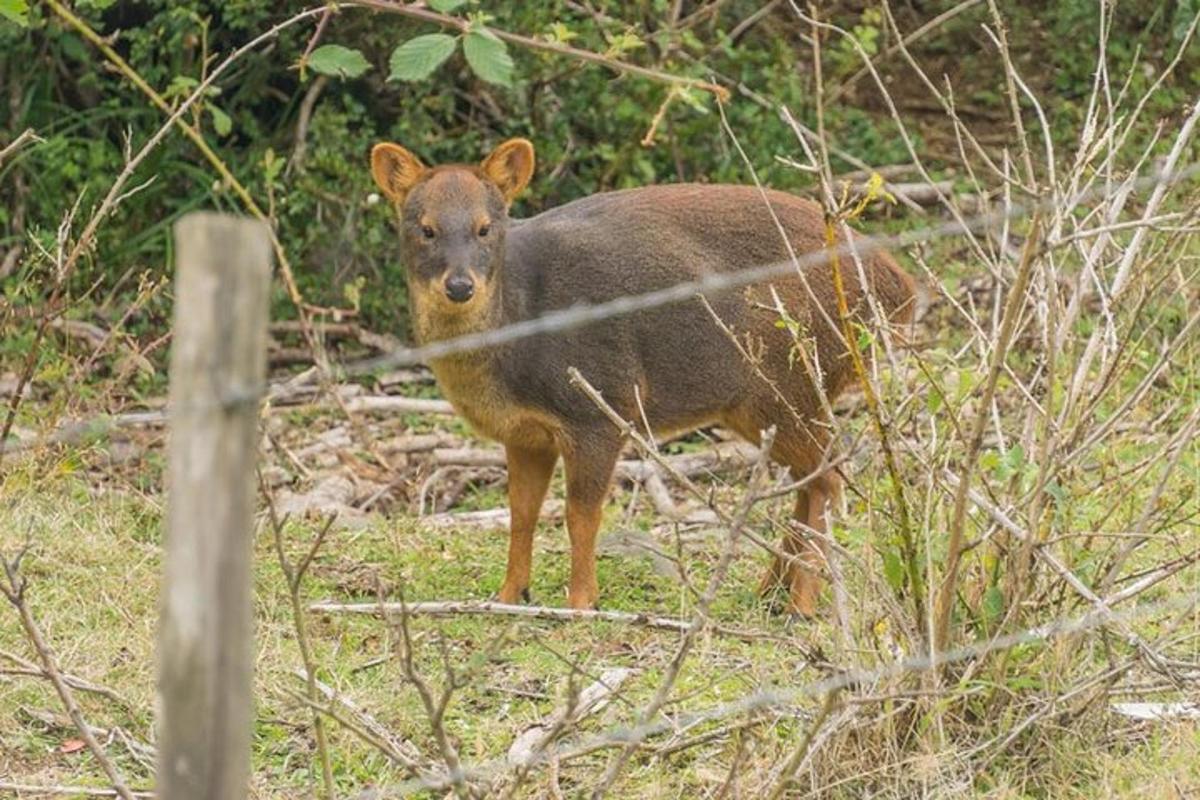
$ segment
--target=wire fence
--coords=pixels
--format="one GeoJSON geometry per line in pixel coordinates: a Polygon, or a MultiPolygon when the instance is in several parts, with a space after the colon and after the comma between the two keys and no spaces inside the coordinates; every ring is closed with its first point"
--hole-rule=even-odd
{"type": "MultiPolygon", "coordinates": [[[[536,336],[570,331],[603,321],[701,297],[712,296],[829,265],[839,258],[859,258],[876,253],[994,229],[1029,217],[1032,213],[1060,207],[1062,200],[1048,199],[1031,205],[1009,204],[1007,208],[954,221],[891,234],[862,235],[831,248],[800,254],[791,259],[724,273],[712,273],[650,292],[622,296],[598,303],[577,305],[546,313],[534,318],[412,347],[402,347],[384,355],[342,364],[320,366],[292,378],[229,398],[230,403],[256,402],[265,392],[268,398],[282,398],[302,387],[317,382],[326,369],[328,378],[339,379],[368,375],[382,370],[421,365],[438,358],[509,344],[536,336]]],[[[163,424],[166,420],[165,412],[151,411],[119,415],[101,414],[70,422],[63,428],[32,442],[0,442],[0,457],[7,452],[28,451],[42,446],[73,441],[88,432],[104,432],[116,427],[163,424]]],[[[1167,172],[1130,179],[1126,191],[1151,190],[1182,184],[1200,174],[1200,164],[1192,164],[1167,172]]],[[[1069,198],[1069,208],[1085,204],[1111,191],[1108,187],[1094,187],[1069,198]]],[[[1097,227],[1092,234],[1096,236],[1162,222],[1156,218],[1146,222],[1097,227]]],[[[1085,239],[1087,233],[1077,233],[1046,246],[1061,246],[1085,239]]]]}
{"type": "MultiPolygon", "coordinates": [[[[382,356],[345,364],[337,370],[340,375],[355,376],[379,370],[422,364],[437,358],[507,344],[538,335],[564,332],[613,318],[706,296],[717,295],[833,263],[836,259],[862,257],[875,253],[991,229],[999,225],[1025,219],[1036,211],[1053,209],[1063,204],[1063,198],[1052,198],[1025,205],[1013,203],[1007,208],[970,217],[963,222],[954,221],[892,234],[864,235],[830,248],[801,254],[792,259],[724,273],[710,273],[696,279],[645,293],[618,297],[601,303],[578,305],[547,313],[535,318],[414,347],[401,348],[382,356]]],[[[1133,190],[1154,189],[1176,185],[1200,174],[1200,164],[1191,164],[1174,171],[1133,179],[1133,190]]],[[[1111,190],[1098,186],[1067,199],[1068,207],[1075,207],[1100,197],[1111,190]]],[[[1082,238],[1078,233],[1069,240],[1051,245],[1060,245],[1082,238]]],[[[1111,231],[1106,228],[1097,230],[1095,236],[1111,231]]]]}

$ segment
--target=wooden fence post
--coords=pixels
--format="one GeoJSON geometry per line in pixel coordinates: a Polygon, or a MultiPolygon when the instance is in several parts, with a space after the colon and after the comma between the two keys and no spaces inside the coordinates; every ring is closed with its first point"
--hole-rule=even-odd
{"type": "Polygon", "coordinates": [[[264,389],[269,280],[271,257],[269,231],[262,222],[211,213],[191,213],[174,225],[176,273],[173,337],[170,365],[166,551],[158,650],[160,725],[157,796],[166,800],[239,800],[247,795],[253,713],[252,534],[258,405],[264,389]]]}

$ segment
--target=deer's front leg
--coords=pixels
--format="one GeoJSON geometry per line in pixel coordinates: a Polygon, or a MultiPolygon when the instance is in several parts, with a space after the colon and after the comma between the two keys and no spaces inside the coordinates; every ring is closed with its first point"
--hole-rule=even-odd
{"type": "Polygon", "coordinates": [[[525,448],[509,446],[506,450],[510,512],[510,539],[506,575],[498,596],[499,602],[514,603],[529,599],[528,590],[530,579],[533,538],[540,512],[558,456],[554,450],[525,448]]]}

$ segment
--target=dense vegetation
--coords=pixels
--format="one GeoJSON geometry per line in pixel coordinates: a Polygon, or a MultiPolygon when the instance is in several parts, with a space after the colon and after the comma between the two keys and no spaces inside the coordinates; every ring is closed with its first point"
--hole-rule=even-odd
{"type": "MultiPolygon", "coordinates": [[[[343,307],[360,299],[372,322],[403,334],[403,289],[385,207],[373,204],[365,154],[381,138],[403,142],[430,162],[473,160],[506,136],[528,135],[538,148],[540,171],[514,213],[527,214],[600,190],[664,181],[749,181],[749,171],[723,127],[710,95],[694,90],[670,100],[652,147],[641,143],[672,89],[659,83],[548,53],[509,46],[515,66],[510,86],[484,81],[458,52],[426,78],[410,82],[390,80],[389,57],[402,42],[442,30],[435,25],[363,8],[345,8],[332,17],[318,44],[358,49],[368,62],[358,77],[327,79],[296,67],[313,35],[314,22],[291,26],[273,44],[243,58],[189,117],[263,208],[270,208],[309,301],[343,307]]],[[[762,4],[754,0],[708,4],[643,2],[450,3],[502,29],[557,41],[675,74],[713,79],[734,91],[724,113],[761,180],[782,189],[806,190],[813,179],[777,159],[796,156],[796,135],[778,116],[775,104],[787,105],[801,121],[816,125],[810,34],[783,2],[749,24],[762,4]]],[[[47,245],[74,197],[86,215],[121,168],[127,146],[138,147],[161,125],[164,116],[79,33],[36,3],[26,27],[0,22],[0,141],[33,127],[45,141],[0,166],[0,258],[32,234],[47,245]]],[[[286,16],[279,3],[85,0],[74,9],[167,101],[178,104],[219,59],[286,16]]],[[[134,184],[150,181],[103,226],[95,255],[75,276],[75,288],[93,287],[93,297],[136,290],[139,276],[158,277],[169,273],[169,226],[179,215],[200,207],[239,209],[240,203],[187,139],[174,132],[137,172],[134,184]]],[[[1051,90],[1050,123],[1066,135],[1082,116],[1098,29],[1092,0],[1068,0],[1048,9],[1041,2],[1003,3],[1015,52],[1035,90],[1051,90]]],[[[1001,68],[979,26],[987,11],[982,6],[961,14],[913,46],[932,76],[949,75],[965,113],[1003,140],[1007,128],[1001,68]]],[[[1197,1],[1140,0],[1117,4],[1110,55],[1112,74],[1123,75],[1136,60],[1131,92],[1143,91],[1185,31],[1197,1]]],[[[874,167],[905,162],[906,152],[868,75],[857,79],[825,113],[831,144],[874,167]]],[[[919,119],[917,144],[932,165],[958,162],[951,132],[919,86],[891,83],[903,112],[919,119]]],[[[885,49],[892,41],[880,10],[869,2],[824,3],[822,13],[851,33],[868,54],[885,49]]],[[[5,285],[17,305],[35,304],[47,265],[30,248],[23,259],[9,262],[5,285]]],[[[1193,41],[1188,61],[1152,100],[1164,115],[1175,113],[1200,83],[1200,46],[1193,41]]],[[[849,42],[830,36],[824,52],[824,84],[835,93],[862,65],[849,42]]],[[[895,5],[904,31],[956,5],[947,1],[895,5]]],[[[854,170],[834,150],[834,165],[854,170]]]]}

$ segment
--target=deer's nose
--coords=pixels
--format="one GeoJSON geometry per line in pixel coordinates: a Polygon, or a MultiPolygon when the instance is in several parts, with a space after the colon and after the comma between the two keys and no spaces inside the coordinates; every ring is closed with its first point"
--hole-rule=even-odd
{"type": "Polygon", "coordinates": [[[473,280],[469,277],[462,275],[453,275],[445,279],[444,286],[446,295],[451,301],[459,303],[466,302],[473,296],[475,289],[473,280]]]}

